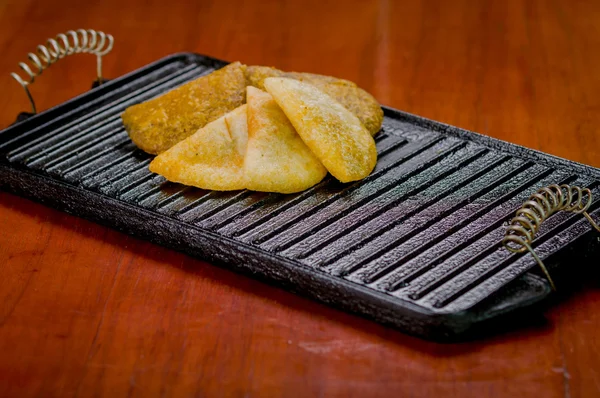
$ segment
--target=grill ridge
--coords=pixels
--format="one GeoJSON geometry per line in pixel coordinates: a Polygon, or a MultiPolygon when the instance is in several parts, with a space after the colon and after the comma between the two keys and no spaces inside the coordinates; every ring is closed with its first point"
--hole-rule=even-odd
{"type": "MultiPolygon", "coordinates": [[[[513,268],[527,268],[527,264],[531,262],[531,258],[524,255],[517,255],[514,262],[511,261],[507,262],[511,266],[504,266],[500,265],[491,270],[476,281],[470,285],[462,289],[463,293],[459,295],[453,295],[451,300],[439,301],[433,301],[433,304],[444,304],[443,307],[433,305],[433,308],[440,309],[444,308],[444,312],[452,311],[458,306],[470,306],[479,301],[478,295],[482,289],[492,292],[497,291],[501,286],[498,281],[516,278],[519,274],[518,269],[516,273],[513,268]]],[[[591,231],[588,221],[583,218],[579,218],[569,227],[565,229],[560,228],[560,236],[549,236],[546,242],[535,249],[538,255],[544,260],[548,257],[553,248],[553,243],[563,240],[567,234],[572,241],[574,236],[578,236],[585,231],[591,231]]],[[[596,218],[600,217],[599,206],[597,204],[592,207],[590,214],[596,218]]]]}
{"type": "MultiPolygon", "coordinates": [[[[509,199],[519,195],[525,196],[529,187],[552,174],[552,170],[546,170],[523,183],[516,189],[512,191],[503,197],[499,198],[453,227],[450,231],[444,232],[440,232],[436,237],[430,236],[428,241],[421,245],[411,250],[400,258],[395,258],[394,262],[382,269],[368,269],[376,275],[376,277],[371,277],[359,275],[355,276],[365,283],[368,279],[372,283],[397,269],[401,266],[405,266],[443,242],[454,237],[464,231],[467,226],[490,214],[494,209],[498,209],[505,201],[501,199],[509,199]]],[[[410,283],[410,281],[426,272],[435,266],[435,260],[429,260],[427,267],[421,267],[401,280],[396,282],[393,286],[404,285],[410,283]]],[[[463,249],[462,248],[475,241],[485,234],[485,228],[473,234],[467,239],[453,245],[451,250],[444,253],[451,255],[463,249]]],[[[490,224],[488,224],[486,228],[493,229],[497,225],[501,225],[503,221],[507,216],[503,212],[501,216],[494,216],[495,221],[490,224]]],[[[351,272],[343,274],[343,276],[348,276],[360,270],[360,267],[353,267],[351,272]]],[[[369,262],[375,261],[378,258],[374,255],[360,265],[364,266],[369,262]]],[[[396,247],[400,247],[405,241],[396,243],[396,247]]],[[[438,255],[437,260],[443,261],[438,255]]],[[[395,290],[395,288],[391,288],[388,290],[395,290]]]]}
{"type": "MultiPolygon", "coordinates": [[[[228,227],[220,230],[220,232],[233,237],[241,237],[249,233],[253,230],[306,199],[314,195],[322,189],[334,183],[331,177],[327,176],[322,182],[311,188],[299,194],[292,195],[284,202],[279,202],[276,209],[269,209],[269,213],[256,215],[256,212],[261,212],[259,208],[249,214],[253,219],[244,226],[240,226],[235,223],[228,227]]],[[[425,139],[424,142],[413,143],[417,146],[417,150],[401,157],[402,158],[393,161],[394,164],[400,164],[409,160],[429,149],[435,145],[443,141],[443,138],[437,137],[431,139],[425,139]]],[[[371,178],[375,175],[379,176],[386,173],[390,169],[390,165],[384,162],[379,158],[375,171],[367,178],[371,178]],[[386,165],[381,167],[382,163],[386,165]]],[[[349,191],[358,184],[355,183],[345,188],[349,191]]],[[[413,148],[410,145],[405,145],[397,149],[402,149],[413,148]]]]}
{"type": "Polygon", "coordinates": [[[130,201],[138,195],[139,195],[140,186],[144,185],[148,188],[156,185],[166,181],[166,179],[159,175],[145,173],[142,176],[123,187],[118,190],[115,194],[115,196],[122,200],[130,201]]]}
{"type": "MultiPolygon", "coordinates": [[[[525,253],[521,253],[517,255],[505,253],[500,238],[497,244],[491,247],[479,261],[495,252],[500,252],[504,258],[497,264],[469,282],[466,286],[457,289],[451,294],[442,293],[437,296],[430,299],[434,307],[440,308],[448,304],[472,288],[510,265],[525,255],[525,253]]],[[[568,229],[573,225],[583,220],[581,215],[565,213],[559,213],[551,216],[543,226],[533,246],[537,247],[541,246],[554,237],[560,236],[563,231],[568,229]],[[562,219],[557,222],[557,219],[562,219]]],[[[439,285],[435,288],[438,288],[447,282],[458,274],[449,274],[435,282],[439,285]]],[[[427,291],[418,291],[419,299],[436,289],[427,289],[427,291]]],[[[587,186],[589,188],[595,190],[594,194],[598,194],[597,186],[599,185],[595,182],[587,186]]],[[[590,213],[598,207],[599,203],[597,200],[590,208],[590,213]]],[[[471,268],[477,261],[469,260],[471,268]]]]}
{"type": "Polygon", "coordinates": [[[135,160],[130,154],[136,150],[133,143],[130,143],[123,148],[125,153],[108,163],[104,165],[97,168],[92,168],[89,172],[85,173],[80,176],[80,182],[84,185],[89,185],[95,178],[99,176],[118,165],[127,162],[134,162],[135,160]]]}
{"type": "MultiPolygon", "coordinates": [[[[458,171],[469,166],[490,152],[486,150],[482,150],[473,156],[458,163],[442,173],[396,198],[386,205],[377,209],[359,220],[361,224],[369,222],[392,208],[397,206],[408,198],[412,197],[436,184],[450,176],[454,175],[458,171]]],[[[278,248],[278,250],[283,250],[338,221],[343,217],[346,217],[355,211],[360,209],[361,205],[346,213],[342,213],[338,219],[332,218],[308,231],[305,236],[298,236],[297,238],[278,248]]],[[[323,241],[317,246],[310,249],[304,250],[295,257],[299,259],[304,259],[325,246],[332,241],[348,233],[346,232],[340,232],[323,241]]],[[[388,225],[389,229],[402,220],[409,217],[425,207],[442,199],[442,195],[448,191],[439,194],[431,200],[422,204],[414,210],[397,220],[392,220],[388,225]]],[[[474,176],[472,176],[449,189],[456,189],[461,187],[470,182],[474,176]]],[[[365,239],[362,243],[366,243],[365,239]]]]}
{"type": "MultiPolygon", "coordinates": [[[[69,136],[67,135],[70,131],[55,136],[48,140],[42,140],[38,143],[25,150],[17,151],[10,157],[10,161],[24,160],[26,165],[30,167],[36,165],[39,161],[52,156],[55,152],[70,146],[80,144],[86,141],[83,139],[92,134],[107,130],[112,131],[121,126],[120,119],[115,116],[107,120],[99,126],[91,126],[87,128],[79,130],[79,132],[69,136]]],[[[104,137],[101,133],[100,137],[104,137]]]]}
{"type": "Polygon", "coordinates": [[[253,192],[248,196],[226,208],[222,209],[203,220],[201,225],[206,228],[217,230],[226,226],[234,220],[236,219],[240,219],[250,212],[269,203],[272,203],[283,198],[283,194],[253,192]]]}
{"type": "Polygon", "coordinates": [[[65,149],[74,144],[70,144],[64,148],[55,151],[55,153],[49,154],[45,157],[49,158],[54,155],[60,155],[51,160],[44,158],[39,158],[34,161],[26,163],[29,167],[40,168],[40,166],[44,161],[49,160],[43,166],[43,168],[49,171],[64,163],[69,162],[77,161],[80,154],[91,151],[104,146],[109,145],[113,148],[113,144],[124,141],[125,136],[121,134],[123,130],[115,128],[106,132],[100,136],[82,145],[78,148],[74,148],[68,151],[65,149]]]}
{"type": "MultiPolygon", "coordinates": [[[[261,244],[269,240],[286,229],[291,225],[299,218],[306,218],[311,216],[321,209],[327,207],[336,202],[345,195],[348,195],[360,189],[366,190],[365,186],[371,181],[375,179],[374,174],[364,179],[364,183],[353,183],[350,187],[331,197],[318,203],[306,211],[296,214],[289,220],[282,225],[261,236],[252,238],[252,243],[257,244],[261,244]]],[[[404,174],[400,179],[404,181],[413,176],[430,167],[439,161],[465,147],[467,143],[455,143],[448,148],[429,161],[420,165],[415,169],[404,174]]],[[[362,197],[359,201],[363,203],[369,199],[380,195],[383,192],[379,191],[368,193],[366,197],[362,197]]],[[[383,178],[387,176],[390,169],[386,169],[375,176],[379,178],[383,178]]],[[[385,189],[387,191],[393,187],[390,183],[385,189]]],[[[414,160],[414,157],[409,158],[414,160]]],[[[394,181],[396,184],[398,181],[394,181]]]]}
{"type": "Polygon", "coordinates": [[[190,223],[196,223],[205,217],[209,217],[213,214],[228,207],[237,201],[245,198],[252,194],[250,193],[252,192],[244,190],[233,193],[228,193],[224,196],[227,198],[223,203],[213,203],[209,200],[203,202],[202,206],[196,206],[187,210],[179,214],[178,218],[190,223]]]}
{"type": "Polygon", "coordinates": [[[90,163],[97,161],[102,161],[105,155],[112,153],[116,150],[123,149],[132,143],[128,138],[125,138],[121,141],[115,143],[113,147],[108,147],[105,149],[79,162],[74,163],[67,168],[62,171],[58,169],[62,166],[62,162],[58,164],[52,168],[49,168],[49,171],[60,171],[60,176],[66,177],[76,172],[85,167],[89,167],[90,163]]]}
{"type": "MultiPolygon", "coordinates": [[[[426,267],[419,269],[403,278],[403,284],[408,285],[418,279],[424,279],[425,276],[430,279],[439,279],[436,275],[432,275],[431,272],[439,272],[438,266],[445,264],[448,259],[460,254],[465,254],[468,248],[478,243],[483,237],[488,235],[494,231],[499,229],[511,216],[520,205],[511,208],[493,222],[489,224],[483,229],[466,239],[459,244],[428,262],[426,267]]],[[[499,231],[497,239],[492,239],[491,245],[498,245],[501,236],[503,231],[499,231]]],[[[561,183],[568,183],[575,178],[570,177],[563,180],[561,183]]],[[[419,286],[414,286],[415,291],[420,291],[419,286]]],[[[480,250],[488,250],[490,247],[487,247],[480,250]]],[[[477,252],[477,256],[480,256],[481,252],[477,252]]],[[[482,242],[481,245],[487,244],[486,242],[482,242]]]]}
{"type": "MultiPolygon", "coordinates": [[[[438,219],[432,219],[430,224],[425,225],[421,230],[416,230],[412,233],[405,235],[400,239],[395,241],[393,245],[400,245],[417,235],[428,227],[432,225],[440,222],[440,219],[444,218],[451,214],[455,213],[457,209],[454,206],[451,211],[438,219]]],[[[452,232],[457,232],[465,227],[479,215],[486,212],[486,210],[493,206],[490,205],[485,209],[478,212],[454,226],[452,232]]],[[[499,180],[497,183],[500,184],[510,180],[517,175],[527,170],[531,167],[531,164],[525,164],[523,165],[499,180]]],[[[493,186],[489,185],[487,187],[466,199],[465,202],[469,203],[489,193],[493,188],[493,186]]],[[[448,236],[444,234],[440,234],[435,238],[429,240],[425,247],[420,247],[418,250],[422,251],[434,245],[448,236]]],[[[386,273],[378,272],[363,280],[367,283],[372,283],[376,280],[382,277],[386,273]]],[[[407,261],[417,255],[417,251],[415,250],[402,257],[402,260],[407,261]]],[[[376,258],[376,255],[375,255],[360,263],[363,264],[376,258]]],[[[464,205],[463,201],[460,205],[464,205]]]]}
{"type": "MultiPolygon", "coordinates": [[[[101,190],[105,190],[105,193],[110,192],[117,192],[121,188],[114,185],[118,183],[125,186],[129,184],[124,178],[133,176],[135,172],[136,173],[142,174],[142,177],[146,177],[150,174],[144,172],[150,162],[150,158],[137,163],[132,162],[131,168],[124,168],[118,173],[108,179],[101,181],[97,187],[101,190]]],[[[124,160],[134,160],[129,157],[124,160]]],[[[87,180],[85,178],[84,182],[87,180]]]]}
{"type": "Polygon", "coordinates": [[[404,139],[404,140],[395,141],[391,143],[392,144],[388,146],[381,149],[378,154],[378,158],[381,158],[386,156],[396,150],[408,144],[408,140],[404,139]]]}
{"type": "MultiPolygon", "coordinates": [[[[423,204],[401,217],[394,220],[382,228],[377,229],[372,235],[365,237],[358,243],[347,246],[347,249],[330,258],[320,263],[321,267],[329,265],[346,256],[358,246],[363,246],[376,239],[402,222],[443,198],[443,194],[439,194],[434,200],[423,204]]],[[[439,216],[428,221],[420,227],[413,230],[405,239],[409,239],[413,236],[416,235],[446,216],[454,212],[467,202],[476,198],[479,194],[464,199],[440,214],[439,216]]],[[[489,172],[510,160],[510,157],[505,156],[492,163],[458,185],[451,188],[457,190],[468,185],[489,172]]],[[[323,249],[325,245],[321,245],[309,250],[298,256],[301,259],[306,258],[323,249]]],[[[329,240],[328,243],[341,237],[338,236],[329,240]]],[[[378,256],[375,252],[374,257],[378,256]]],[[[360,266],[361,262],[356,265],[360,266]]]]}
{"type": "Polygon", "coordinates": [[[178,211],[176,217],[183,220],[190,219],[194,219],[188,216],[193,212],[198,211],[205,203],[213,199],[218,199],[223,197],[227,197],[231,196],[231,192],[227,192],[209,191],[201,190],[206,192],[206,194],[198,197],[198,198],[187,204],[178,211]]]}

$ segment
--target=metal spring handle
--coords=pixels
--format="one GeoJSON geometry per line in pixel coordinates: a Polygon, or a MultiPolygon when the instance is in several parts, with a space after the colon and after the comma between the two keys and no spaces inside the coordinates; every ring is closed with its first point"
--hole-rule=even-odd
{"type": "Polygon", "coordinates": [[[11,75],[24,89],[30,101],[33,114],[37,113],[34,101],[28,87],[43,71],[58,60],[72,54],[81,53],[88,53],[96,55],[97,59],[97,74],[98,82],[102,84],[102,57],[107,54],[112,50],[114,42],[114,37],[103,32],[90,29],[78,29],[59,34],[54,38],[48,39],[45,45],[38,45],[35,53],[28,53],[28,58],[35,71],[26,62],[21,62],[17,65],[29,76],[24,79],[18,74],[13,72],[11,75]]]}
{"type": "Polygon", "coordinates": [[[516,213],[516,215],[511,221],[502,242],[505,248],[514,253],[530,252],[546,276],[553,290],[557,289],[546,267],[531,246],[537,232],[544,221],[553,214],[561,210],[584,215],[595,229],[600,233],[600,227],[592,218],[588,212],[593,200],[592,191],[588,188],[584,188],[564,184],[545,187],[540,189],[530,197],[516,213]]]}

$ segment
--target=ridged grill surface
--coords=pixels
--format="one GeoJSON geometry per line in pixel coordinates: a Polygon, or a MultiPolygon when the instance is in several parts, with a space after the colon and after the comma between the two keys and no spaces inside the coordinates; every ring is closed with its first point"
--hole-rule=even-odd
{"type": "MultiPolygon", "coordinates": [[[[412,302],[433,312],[452,313],[468,309],[532,267],[534,263],[529,256],[511,255],[500,244],[508,220],[534,190],[555,183],[568,183],[588,187],[600,198],[598,176],[569,166],[558,167],[541,154],[507,149],[498,142],[428,122],[386,109],[383,131],[376,136],[379,160],[375,171],[362,182],[341,184],[328,177],[312,189],[293,195],[268,194],[245,191],[211,192],[171,183],[147,170],[151,157],[136,149],[129,139],[119,117],[125,108],[153,97],[212,70],[212,66],[180,61],[168,63],[111,90],[81,111],[44,124],[0,143],[0,151],[11,163],[172,218],[256,247],[314,270],[387,294],[390,298],[412,302]]],[[[557,242],[564,246],[590,229],[583,217],[562,213],[551,217],[542,227],[534,244],[541,258],[546,258],[556,250],[557,242]]],[[[592,209],[594,216],[600,212],[597,200],[592,209]]]]}

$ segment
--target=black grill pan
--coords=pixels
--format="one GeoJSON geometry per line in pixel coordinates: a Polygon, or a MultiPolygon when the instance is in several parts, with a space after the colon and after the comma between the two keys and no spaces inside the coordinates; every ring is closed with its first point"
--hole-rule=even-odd
{"type": "MultiPolygon", "coordinates": [[[[245,191],[211,192],[171,183],[146,169],[152,157],[134,148],[119,118],[126,107],[149,99],[190,80],[224,66],[224,62],[196,54],[176,54],[107,83],[79,97],[0,131],[0,184],[2,188],[151,241],[248,273],[328,304],[426,338],[441,340],[458,338],[485,321],[543,300],[551,292],[547,281],[529,271],[536,265],[529,255],[512,255],[499,244],[509,219],[533,191],[545,185],[562,182],[591,188],[597,198],[589,212],[600,219],[600,170],[384,107],[384,127],[376,137],[379,159],[375,172],[360,183],[342,184],[329,177],[310,190],[294,195],[267,194],[245,191]]],[[[588,222],[579,215],[560,213],[551,217],[543,226],[534,244],[536,252],[550,265],[593,262],[589,259],[600,252],[588,222]]]]}

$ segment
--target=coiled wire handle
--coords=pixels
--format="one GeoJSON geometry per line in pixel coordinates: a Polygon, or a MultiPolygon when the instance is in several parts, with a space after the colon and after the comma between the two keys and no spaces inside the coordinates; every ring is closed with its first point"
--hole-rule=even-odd
{"type": "Polygon", "coordinates": [[[563,184],[563,185],[552,185],[540,189],[530,197],[516,213],[510,224],[502,241],[506,249],[514,253],[530,252],[546,276],[553,290],[557,289],[546,267],[531,246],[537,232],[544,221],[553,214],[561,210],[578,214],[583,214],[590,222],[595,229],[600,232],[600,227],[592,218],[588,212],[593,200],[591,189],[563,184]]]}
{"type": "Polygon", "coordinates": [[[54,38],[48,39],[46,45],[38,45],[35,53],[30,52],[27,57],[34,69],[24,62],[18,64],[28,77],[23,78],[18,74],[13,72],[11,75],[24,89],[31,103],[33,114],[37,113],[35,104],[28,87],[43,71],[58,60],[72,54],[81,53],[88,53],[96,55],[97,59],[97,81],[100,85],[104,80],[102,76],[102,57],[107,54],[112,50],[114,42],[114,38],[109,34],[91,29],[78,29],[59,34],[54,38]]]}

